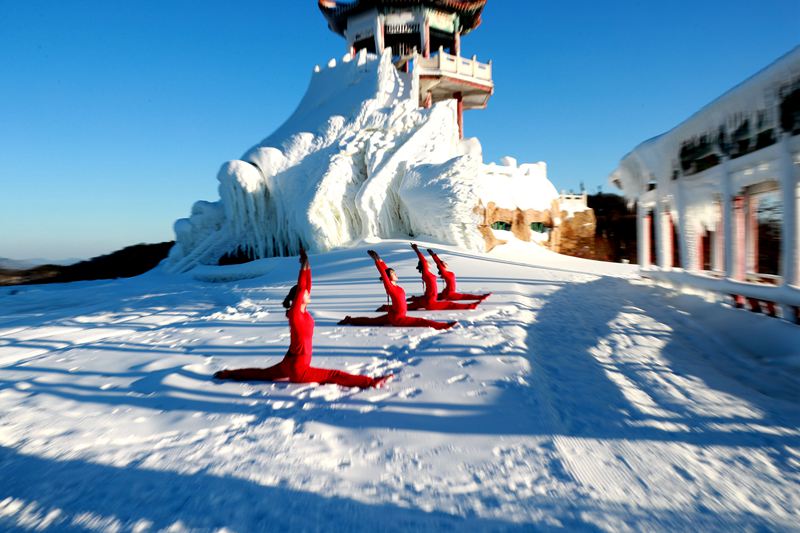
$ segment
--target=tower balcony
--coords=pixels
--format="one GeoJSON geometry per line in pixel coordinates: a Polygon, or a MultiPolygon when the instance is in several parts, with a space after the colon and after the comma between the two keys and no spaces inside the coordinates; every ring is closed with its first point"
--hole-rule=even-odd
{"type": "Polygon", "coordinates": [[[446,53],[443,48],[439,48],[438,52],[430,57],[425,57],[419,54],[413,55],[413,68],[419,77],[420,95],[420,105],[427,107],[433,103],[455,98],[462,102],[464,109],[485,109],[489,99],[494,92],[494,85],[492,75],[492,62],[482,63],[477,61],[475,56],[468,58],[446,53]]]}

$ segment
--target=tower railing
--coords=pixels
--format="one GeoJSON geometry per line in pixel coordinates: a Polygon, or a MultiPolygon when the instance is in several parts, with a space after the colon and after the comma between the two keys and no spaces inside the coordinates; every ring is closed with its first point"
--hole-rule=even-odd
{"type": "Polygon", "coordinates": [[[431,57],[426,58],[418,55],[415,58],[415,68],[419,70],[420,74],[429,74],[436,75],[449,74],[464,78],[468,78],[484,82],[488,85],[492,85],[492,62],[484,63],[478,62],[476,56],[469,58],[449,54],[444,51],[443,47],[440,47],[437,53],[431,57]]]}

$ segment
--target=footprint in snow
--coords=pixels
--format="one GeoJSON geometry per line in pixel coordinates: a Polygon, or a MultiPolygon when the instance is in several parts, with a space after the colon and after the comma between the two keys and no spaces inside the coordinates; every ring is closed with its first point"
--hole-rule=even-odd
{"type": "Polygon", "coordinates": [[[682,478],[688,482],[692,483],[696,479],[688,471],[677,465],[672,465],[673,470],[682,478]]]}
{"type": "Polygon", "coordinates": [[[383,401],[395,395],[397,393],[391,392],[383,392],[385,393],[380,393],[369,397],[367,400],[372,403],[375,403],[383,401]]]}
{"type": "Polygon", "coordinates": [[[315,383],[307,386],[301,387],[292,391],[291,395],[299,399],[303,399],[307,398],[310,393],[319,386],[315,383]]]}
{"type": "Polygon", "coordinates": [[[447,384],[452,384],[460,382],[462,382],[468,379],[468,375],[464,374],[460,374],[452,377],[447,380],[447,384]]]}

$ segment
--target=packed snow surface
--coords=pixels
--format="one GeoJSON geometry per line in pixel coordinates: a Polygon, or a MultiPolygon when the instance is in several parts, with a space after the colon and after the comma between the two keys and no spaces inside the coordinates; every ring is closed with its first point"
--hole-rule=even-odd
{"type": "Polygon", "coordinates": [[[459,320],[460,326],[448,331],[336,326],[345,314],[369,314],[386,299],[365,249],[374,246],[398,273],[409,294],[421,291],[412,253],[405,241],[384,241],[311,256],[314,279],[311,309],[316,321],[314,365],[376,375],[394,372],[397,378],[384,389],[361,391],[331,385],[213,382],[211,375],[220,368],[274,365],[285,353],[290,335],[280,303],[297,276],[297,258],[274,258],[231,267],[199,267],[180,277],[157,271],[135,279],[0,289],[0,530],[200,531],[334,530],[478,530],[671,531],[796,530],[800,519],[800,416],[798,390],[800,327],[644,284],[629,265],[605,264],[558,256],[533,245],[513,242],[489,256],[436,246],[458,275],[461,291],[493,291],[493,296],[475,311],[413,314],[459,320]],[[745,331],[760,341],[736,345],[727,328],[745,331]]]}
{"type": "Polygon", "coordinates": [[[295,254],[301,242],[309,250],[324,251],[349,246],[366,238],[428,235],[464,249],[481,250],[486,245],[478,230],[480,206],[492,201],[501,207],[547,209],[558,195],[547,177],[544,163],[518,166],[511,157],[498,164],[484,165],[478,139],[459,140],[455,100],[438,103],[430,109],[419,108],[418,74],[399,72],[393,64],[389,49],[380,58],[363,52],[315,70],[306,95],[286,123],[239,159],[225,163],[218,174],[220,201],[196,203],[189,218],[175,223],[176,243],[167,264],[172,271],[183,272],[199,264],[215,264],[225,254],[243,253],[258,258],[295,254]]]}

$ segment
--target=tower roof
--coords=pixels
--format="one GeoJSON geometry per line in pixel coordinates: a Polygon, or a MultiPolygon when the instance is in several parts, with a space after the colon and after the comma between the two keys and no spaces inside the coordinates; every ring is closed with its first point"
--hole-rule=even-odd
{"type": "Polygon", "coordinates": [[[439,10],[458,14],[462,25],[462,34],[468,33],[479,26],[481,22],[481,15],[487,0],[352,0],[348,1],[340,0],[318,0],[319,7],[328,22],[329,28],[337,34],[343,35],[347,25],[347,18],[375,7],[399,7],[428,6],[439,10]]]}

